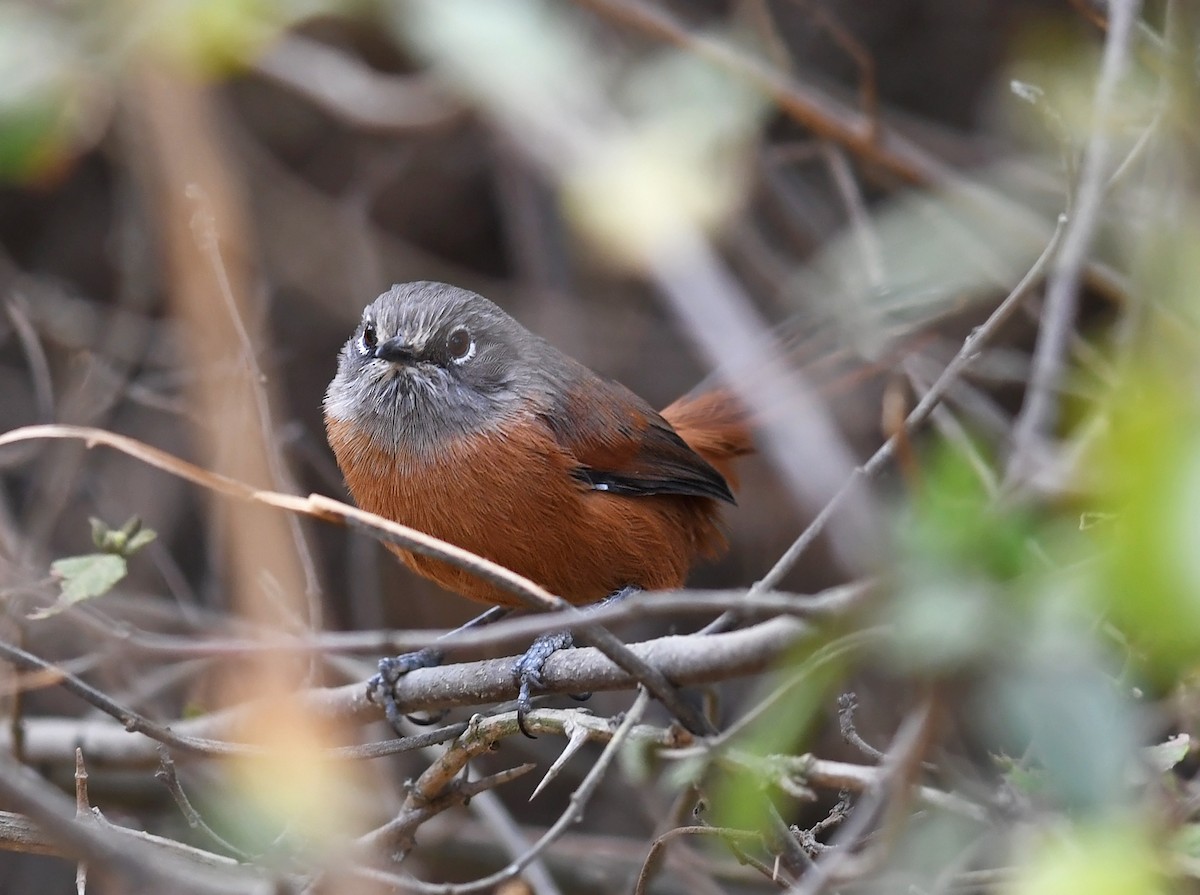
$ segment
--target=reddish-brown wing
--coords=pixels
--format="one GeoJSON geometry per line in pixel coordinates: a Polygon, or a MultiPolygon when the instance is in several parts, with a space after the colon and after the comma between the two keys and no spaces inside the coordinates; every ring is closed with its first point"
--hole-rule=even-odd
{"type": "MultiPolygon", "coordinates": [[[[625,495],[684,495],[733,502],[733,494],[723,474],[689,445],[664,417],[619,383],[590,374],[577,386],[565,391],[553,407],[541,416],[557,441],[579,464],[574,473],[578,480],[596,490],[625,495]]],[[[684,414],[695,433],[705,436],[704,423],[692,414],[684,414]]],[[[686,403],[683,398],[671,407],[686,403]]]]}

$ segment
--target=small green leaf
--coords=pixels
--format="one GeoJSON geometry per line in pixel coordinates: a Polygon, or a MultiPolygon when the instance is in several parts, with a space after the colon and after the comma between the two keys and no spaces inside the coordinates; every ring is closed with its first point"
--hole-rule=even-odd
{"type": "Polygon", "coordinates": [[[142,528],[133,535],[125,546],[123,555],[128,557],[140,550],[156,539],[158,533],[152,529],[142,528]]]}
{"type": "Polygon", "coordinates": [[[111,528],[103,521],[94,517],[89,518],[94,543],[103,552],[126,558],[137,552],[155,539],[157,535],[154,530],[145,528],[139,516],[133,516],[118,529],[111,528]]]}
{"type": "Polygon", "coordinates": [[[110,531],[109,526],[102,520],[96,517],[89,517],[89,522],[91,529],[91,534],[93,542],[97,548],[104,550],[110,531]]]}
{"type": "Polygon", "coordinates": [[[126,575],[127,563],[123,556],[110,553],[94,553],[62,558],[51,564],[51,573],[60,583],[61,593],[57,611],[79,602],[99,596],[107,592],[126,575]]]}

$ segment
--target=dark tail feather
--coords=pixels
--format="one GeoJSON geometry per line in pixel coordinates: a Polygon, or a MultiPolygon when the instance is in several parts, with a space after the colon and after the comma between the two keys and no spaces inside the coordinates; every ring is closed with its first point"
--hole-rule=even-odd
{"type": "Polygon", "coordinates": [[[684,395],[662,411],[662,415],[689,446],[706,461],[720,472],[734,491],[737,487],[737,479],[733,472],[733,459],[754,452],[748,411],[733,392],[724,387],[712,390],[684,395]]]}

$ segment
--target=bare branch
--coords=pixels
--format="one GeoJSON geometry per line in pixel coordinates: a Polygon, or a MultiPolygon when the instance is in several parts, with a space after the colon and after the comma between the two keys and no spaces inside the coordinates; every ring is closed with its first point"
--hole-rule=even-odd
{"type": "Polygon", "coordinates": [[[1021,412],[1014,427],[1014,448],[1006,471],[1009,485],[1029,479],[1041,451],[1041,441],[1047,429],[1055,424],[1057,415],[1057,391],[1063,372],[1064,354],[1075,319],[1078,295],[1093,235],[1098,226],[1105,185],[1110,176],[1111,134],[1116,89],[1127,67],[1129,50],[1140,7],[1140,0],[1113,0],[1101,69],[1094,100],[1091,135],[1083,154],[1073,208],[1063,239],[1063,247],[1050,275],[1043,310],[1043,322],[1034,354],[1033,372],[1021,412]]]}

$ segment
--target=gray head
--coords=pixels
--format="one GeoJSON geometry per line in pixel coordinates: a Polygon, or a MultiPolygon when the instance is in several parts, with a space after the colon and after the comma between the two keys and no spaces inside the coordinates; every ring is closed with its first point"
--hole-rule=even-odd
{"type": "Polygon", "coordinates": [[[353,423],[381,448],[422,455],[445,448],[447,440],[496,428],[544,392],[546,378],[557,366],[558,352],[518,323],[495,304],[473,292],[440,283],[416,282],[394,286],[365,308],[360,324],[339,353],[338,370],[323,399],[326,415],[332,419],[353,423]]]}

